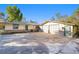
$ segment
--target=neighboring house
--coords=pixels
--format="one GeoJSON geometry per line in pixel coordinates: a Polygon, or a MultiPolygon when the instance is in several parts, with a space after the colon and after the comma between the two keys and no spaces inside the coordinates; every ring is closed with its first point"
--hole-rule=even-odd
{"type": "Polygon", "coordinates": [[[11,31],[14,32],[24,32],[22,31],[26,32],[32,30],[30,31],[35,31],[37,26],[39,26],[37,24],[33,23],[21,22],[9,22],[5,21],[2,19],[0,19],[0,30],[3,30],[11,32],[11,31]]]}
{"type": "Polygon", "coordinates": [[[73,30],[73,25],[69,24],[66,24],[62,22],[58,21],[49,21],[44,23],[39,27],[41,28],[43,32],[53,34],[57,34],[67,36],[72,36],[73,30]]]}
{"type": "Polygon", "coordinates": [[[36,27],[40,26],[38,24],[29,22],[28,25],[28,30],[32,32],[40,30],[36,27]]]}
{"type": "Polygon", "coordinates": [[[7,22],[3,23],[5,24],[5,30],[10,30],[8,31],[15,30],[19,30],[17,31],[25,30],[25,25],[27,24],[20,22],[22,23],[17,22],[19,23],[12,23],[7,22]]]}
{"type": "Polygon", "coordinates": [[[9,31],[9,32],[13,31],[11,32],[16,31],[14,32],[18,31],[16,32],[21,32],[26,30],[25,25],[26,27],[26,23],[22,22],[10,22],[4,21],[0,21],[0,30],[9,31]]]}
{"type": "Polygon", "coordinates": [[[0,19],[0,30],[3,30],[5,26],[4,24],[4,20],[2,19],[0,19]]]}

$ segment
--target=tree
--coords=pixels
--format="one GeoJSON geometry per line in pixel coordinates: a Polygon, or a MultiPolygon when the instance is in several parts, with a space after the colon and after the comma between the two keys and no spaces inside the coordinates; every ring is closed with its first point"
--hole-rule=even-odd
{"type": "Polygon", "coordinates": [[[79,9],[78,7],[70,17],[68,17],[67,22],[73,24],[74,24],[73,30],[74,34],[73,32],[74,36],[73,34],[74,37],[79,37],[79,9]]]}
{"type": "Polygon", "coordinates": [[[67,20],[68,16],[69,15],[64,15],[63,18],[65,20],[67,20]]]}
{"type": "Polygon", "coordinates": [[[37,23],[35,21],[31,20],[30,19],[30,23],[37,23]]]}
{"type": "Polygon", "coordinates": [[[0,18],[3,19],[5,15],[4,14],[3,12],[0,12],[0,18]]]}
{"type": "Polygon", "coordinates": [[[8,18],[9,23],[10,22],[17,21],[21,21],[23,17],[23,15],[20,10],[20,9],[15,6],[8,6],[6,10],[7,10],[8,18]]]}
{"type": "Polygon", "coordinates": [[[75,25],[79,26],[79,9],[78,7],[70,17],[68,17],[68,21],[70,21],[70,22],[75,24],[75,25]]]}
{"type": "Polygon", "coordinates": [[[51,21],[55,20],[55,18],[53,16],[48,20],[51,21]]]}
{"type": "Polygon", "coordinates": [[[61,15],[58,11],[56,14],[56,19],[60,19],[61,17],[61,15]]]}
{"type": "Polygon", "coordinates": [[[79,16],[79,7],[74,11],[73,16],[79,16]]]}

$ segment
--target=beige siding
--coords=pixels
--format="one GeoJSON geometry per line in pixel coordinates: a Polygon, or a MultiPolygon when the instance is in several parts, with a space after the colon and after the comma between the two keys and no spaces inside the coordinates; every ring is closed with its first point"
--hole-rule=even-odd
{"type": "Polygon", "coordinates": [[[33,25],[28,25],[28,29],[30,30],[33,29],[33,30],[37,27],[33,25]]]}
{"type": "Polygon", "coordinates": [[[3,29],[4,25],[3,23],[0,23],[0,30],[3,29]]]}
{"type": "Polygon", "coordinates": [[[25,30],[25,25],[21,24],[20,23],[18,30],[25,30]]]}
{"type": "Polygon", "coordinates": [[[25,25],[20,24],[18,28],[19,29],[13,29],[13,24],[6,24],[5,26],[5,30],[25,30],[25,25]]]}
{"type": "Polygon", "coordinates": [[[13,25],[11,24],[6,24],[5,26],[5,30],[13,30],[13,25]]]}

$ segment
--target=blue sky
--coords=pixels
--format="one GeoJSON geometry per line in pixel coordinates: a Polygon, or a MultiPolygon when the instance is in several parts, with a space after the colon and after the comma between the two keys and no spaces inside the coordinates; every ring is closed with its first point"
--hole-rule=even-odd
{"type": "Polygon", "coordinates": [[[4,12],[6,15],[6,7],[10,5],[12,6],[15,5],[19,8],[20,8],[21,11],[26,19],[26,20],[30,20],[30,19],[39,23],[42,23],[44,21],[50,19],[53,15],[54,17],[56,13],[59,12],[63,15],[67,14],[65,15],[71,15],[76,8],[79,7],[79,5],[77,4],[0,4],[0,12],[4,12]]]}

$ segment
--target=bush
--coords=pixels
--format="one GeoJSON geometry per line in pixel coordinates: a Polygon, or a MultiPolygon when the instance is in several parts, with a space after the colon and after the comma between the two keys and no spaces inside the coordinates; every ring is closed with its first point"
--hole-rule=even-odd
{"type": "Polygon", "coordinates": [[[4,33],[4,30],[0,30],[0,34],[4,33]]]}
{"type": "Polygon", "coordinates": [[[79,31],[75,32],[77,33],[74,33],[73,37],[78,38],[79,38],[79,31]]]}

